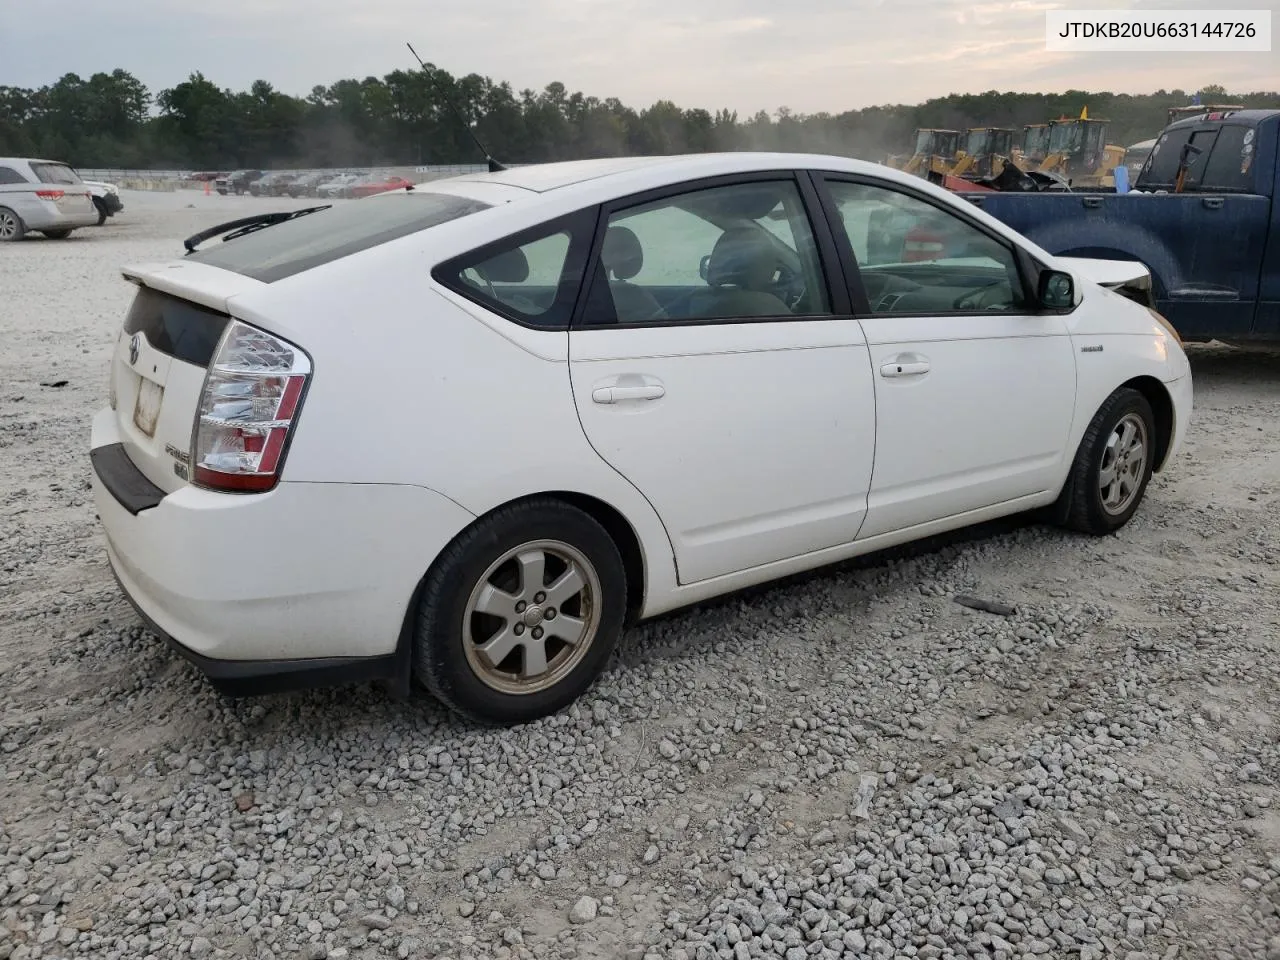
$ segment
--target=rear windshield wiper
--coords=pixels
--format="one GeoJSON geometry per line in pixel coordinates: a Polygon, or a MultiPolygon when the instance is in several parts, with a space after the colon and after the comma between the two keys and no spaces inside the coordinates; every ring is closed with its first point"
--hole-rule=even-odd
{"type": "Polygon", "coordinates": [[[198,245],[207,239],[224,234],[222,238],[224,242],[267,227],[311,213],[330,208],[333,204],[327,204],[290,211],[283,211],[256,215],[226,222],[197,233],[183,241],[187,254],[193,253],[198,245]]]}

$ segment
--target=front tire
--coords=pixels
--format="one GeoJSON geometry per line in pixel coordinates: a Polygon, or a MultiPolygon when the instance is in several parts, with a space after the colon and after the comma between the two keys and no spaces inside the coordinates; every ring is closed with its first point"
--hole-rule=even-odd
{"type": "Polygon", "coordinates": [[[584,511],[548,497],[507,506],[477,521],[444,550],[427,577],[419,604],[414,642],[414,672],[421,684],[450,708],[476,721],[502,725],[520,724],[556,713],[585,693],[603,669],[621,634],[627,603],[626,573],[618,548],[604,528],[584,511]]]}
{"type": "Polygon", "coordinates": [[[1155,418],[1149,402],[1139,391],[1129,388],[1120,388],[1110,395],[1095,415],[1081,441],[1060,506],[1066,527],[1081,533],[1104,536],[1127,524],[1140,505],[1153,472],[1156,435],[1155,418]]]}

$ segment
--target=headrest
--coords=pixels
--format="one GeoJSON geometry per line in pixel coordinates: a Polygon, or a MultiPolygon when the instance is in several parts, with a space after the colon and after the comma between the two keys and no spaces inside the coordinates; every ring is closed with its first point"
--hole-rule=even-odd
{"type": "Polygon", "coordinates": [[[527,259],[520,248],[516,247],[495,256],[477,265],[475,269],[490,282],[517,283],[524,282],[529,276],[529,267],[527,259]]]}
{"type": "Polygon", "coordinates": [[[604,266],[619,280],[630,280],[639,273],[643,265],[643,252],[640,242],[632,230],[621,226],[610,226],[606,232],[601,255],[604,266]]]}
{"type": "Polygon", "coordinates": [[[711,287],[732,285],[742,289],[761,290],[771,281],[778,265],[778,256],[767,237],[763,236],[757,227],[736,227],[728,230],[718,239],[711,253],[707,271],[707,282],[711,287]]]}

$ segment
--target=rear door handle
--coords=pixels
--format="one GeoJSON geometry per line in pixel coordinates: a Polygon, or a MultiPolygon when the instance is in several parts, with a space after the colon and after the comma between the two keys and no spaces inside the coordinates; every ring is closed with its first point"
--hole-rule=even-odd
{"type": "Polygon", "coordinates": [[[904,359],[891,361],[882,365],[880,371],[881,377],[893,378],[923,375],[929,371],[930,365],[927,360],[917,359],[904,359]]]}
{"type": "Polygon", "coordinates": [[[595,386],[592,392],[592,401],[602,404],[610,404],[632,400],[654,400],[665,396],[665,387],[653,377],[634,375],[622,375],[595,386]]]}
{"type": "Polygon", "coordinates": [[[1214,197],[1207,197],[1202,199],[1203,206],[1209,209],[1219,209],[1223,207],[1224,202],[1222,198],[1214,197]]]}

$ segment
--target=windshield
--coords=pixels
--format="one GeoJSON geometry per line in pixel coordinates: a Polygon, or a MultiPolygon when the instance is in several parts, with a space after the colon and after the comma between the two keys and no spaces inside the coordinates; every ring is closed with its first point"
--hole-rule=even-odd
{"type": "Polygon", "coordinates": [[[1049,136],[1049,148],[1051,152],[1071,152],[1081,144],[1081,131],[1078,124],[1068,122],[1055,125],[1051,128],[1049,136]]]}
{"type": "Polygon", "coordinates": [[[930,153],[933,140],[933,135],[931,131],[919,131],[916,138],[915,153],[920,154],[930,153]]]}
{"type": "Polygon", "coordinates": [[[82,182],[79,176],[69,166],[59,163],[32,163],[31,168],[40,182],[56,184],[77,184],[82,182]]]}
{"type": "Polygon", "coordinates": [[[989,135],[988,131],[982,130],[976,130],[968,133],[965,150],[971,156],[979,156],[988,152],[988,145],[989,135]]]}
{"type": "Polygon", "coordinates": [[[486,203],[455,195],[415,191],[370,198],[359,203],[345,204],[279,223],[226,242],[211,239],[188,258],[269,283],[373,247],[490,207],[486,203]]]}

